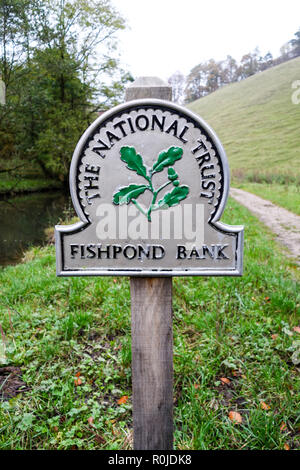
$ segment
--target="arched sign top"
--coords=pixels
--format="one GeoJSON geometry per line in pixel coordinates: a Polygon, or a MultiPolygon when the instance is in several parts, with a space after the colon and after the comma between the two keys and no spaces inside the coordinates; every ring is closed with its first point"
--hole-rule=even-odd
{"type": "Polygon", "coordinates": [[[141,99],[128,102],[106,112],[93,122],[80,139],[74,151],[70,172],[70,187],[73,204],[81,222],[71,227],[56,227],[57,259],[57,271],[59,275],[162,275],[240,275],[242,268],[242,250],[243,228],[226,226],[219,221],[225,207],[229,189],[229,172],[226,154],[216,134],[200,117],[183,107],[173,103],[156,99],[141,99]]]}
{"type": "Polygon", "coordinates": [[[228,197],[230,177],[226,153],[217,135],[202,118],[186,108],[176,104],[156,99],[139,99],[120,105],[104,113],[95,120],[84,133],[76,146],[73,156],[70,171],[70,189],[74,207],[81,220],[85,220],[89,212],[85,209],[86,204],[79,188],[74,182],[78,181],[79,167],[82,162],[82,158],[90,152],[95,152],[103,158],[118,142],[122,142],[123,138],[137,131],[145,133],[146,131],[154,134],[155,130],[174,136],[178,143],[184,150],[192,129],[195,135],[190,136],[194,147],[190,150],[197,160],[201,162],[199,166],[204,175],[203,180],[208,180],[209,166],[214,165],[215,172],[213,180],[217,180],[215,176],[218,173],[219,183],[213,190],[209,190],[213,185],[204,184],[203,196],[212,205],[211,216],[211,221],[218,221],[221,217],[228,197]],[[197,136],[196,130],[200,131],[197,136]],[[204,189],[209,185],[209,189],[204,189]],[[156,116],[159,112],[160,117],[156,116]]]}

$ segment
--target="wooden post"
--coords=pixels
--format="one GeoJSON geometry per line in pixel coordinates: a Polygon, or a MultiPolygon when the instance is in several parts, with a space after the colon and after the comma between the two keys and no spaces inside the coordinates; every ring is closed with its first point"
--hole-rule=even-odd
{"type": "MultiPolygon", "coordinates": [[[[132,377],[133,401],[134,450],[173,450],[173,340],[172,317],[172,277],[160,278],[137,278],[131,277],[132,349],[132,377]]],[[[144,98],[156,98],[171,101],[172,97],[172,88],[156,77],[143,77],[136,80],[126,91],[126,101],[144,98]]]]}
{"type": "Polygon", "coordinates": [[[166,278],[131,278],[132,343],[133,407],[134,443],[134,450],[172,450],[173,446],[173,345],[172,322],[172,277],[166,278]]]}

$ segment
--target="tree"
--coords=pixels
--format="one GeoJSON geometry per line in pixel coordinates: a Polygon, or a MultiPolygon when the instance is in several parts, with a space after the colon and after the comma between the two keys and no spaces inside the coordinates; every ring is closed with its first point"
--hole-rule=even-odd
{"type": "Polygon", "coordinates": [[[225,61],[224,60],[222,64],[223,70],[223,78],[222,80],[224,84],[232,83],[238,80],[238,74],[237,76],[238,66],[237,62],[232,56],[228,55],[225,61]]]}
{"type": "Polygon", "coordinates": [[[185,84],[185,78],[183,74],[179,71],[177,71],[168,79],[168,83],[172,86],[172,91],[173,101],[176,103],[182,103],[183,99],[184,90],[185,84]]]}
{"type": "Polygon", "coordinates": [[[48,177],[59,176],[62,180],[66,178],[71,157],[76,143],[86,126],[88,108],[92,95],[90,87],[79,79],[79,73],[73,60],[66,52],[64,57],[63,86],[62,90],[61,76],[56,69],[59,62],[60,51],[53,49],[37,50],[30,62],[30,68],[27,72],[30,79],[24,83],[18,107],[15,111],[15,117],[18,124],[18,137],[16,147],[21,154],[22,151],[26,160],[36,161],[48,177]]]}
{"type": "MultiPolygon", "coordinates": [[[[93,98],[99,100],[99,107],[103,107],[102,99],[107,100],[111,79],[115,74],[119,75],[118,62],[114,55],[116,47],[115,33],[125,27],[124,21],[118,14],[111,5],[110,0],[44,0],[37,5],[38,13],[35,26],[38,44],[41,49],[53,50],[57,51],[56,74],[59,78],[60,86],[60,100],[64,102],[65,86],[65,58],[71,58],[76,69],[80,74],[80,79],[93,88],[93,98]]],[[[130,77],[121,71],[120,81],[130,77]]],[[[112,88],[117,91],[115,83],[112,88]]]]}
{"type": "Polygon", "coordinates": [[[5,85],[6,89],[8,89],[11,83],[12,79],[16,77],[16,72],[22,63],[24,54],[24,39],[28,30],[28,26],[27,17],[30,6],[30,1],[24,0],[2,0],[0,4],[0,42],[1,50],[0,65],[1,77],[5,85]]]}
{"type": "Polygon", "coordinates": [[[187,77],[186,83],[185,94],[185,102],[189,103],[190,102],[200,98],[206,94],[206,88],[204,64],[199,64],[193,68],[187,77]]]}
{"type": "Polygon", "coordinates": [[[2,48],[1,72],[5,78],[8,89],[6,110],[0,110],[0,145],[9,140],[10,155],[15,158],[17,155],[28,161],[36,161],[47,176],[58,177],[64,181],[67,177],[70,160],[76,143],[84,129],[95,117],[99,109],[117,104],[121,98],[125,85],[132,76],[119,69],[118,62],[114,56],[116,47],[114,34],[125,27],[123,20],[107,0],[3,0],[0,12],[0,25],[5,26],[0,37],[2,48]]]}
{"type": "Polygon", "coordinates": [[[0,171],[9,171],[15,166],[19,166],[19,162],[11,164],[12,159],[16,160],[20,157],[16,148],[16,143],[17,123],[14,114],[14,110],[17,109],[19,102],[19,96],[15,93],[18,86],[18,81],[22,80],[27,81],[21,66],[26,58],[25,38],[28,37],[29,29],[29,25],[27,20],[29,16],[29,11],[32,5],[32,1],[28,0],[2,0],[0,3],[0,72],[2,85],[5,90],[5,105],[0,105],[0,171]]]}
{"type": "Polygon", "coordinates": [[[263,58],[261,55],[258,59],[258,69],[259,71],[263,71],[273,66],[274,64],[274,60],[272,55],[269,51],[263,58]]]}
{"type": "Polygon", "coordinates": [[[293,57],[297,57],[300,56],[300,27],[297,32],[294,34],[295,38],[293,38],[290,42],[291,46],[293,47],[292,51],[293,57]]]}
{"type": "Polygon", "coordinates": [[[274,62],[273,56],[270,51],[264,56],[264,62],[266,66],[266,68],[269,68],[273,66],[274,62]]]}
{"type": "MultiPolygon", "coordinates": [[[[289,41],[288,43],[283,44],[280,49],[280,60],[279,62],[283,62],[288,60],[292,58],[293,54],[293,48],[289,41]]],[[[277,58],[276,61],[278,64],[278,60],[277,58]]]]}
{"type": "Polygon", "coordinates": [[[213,59],[210,59],[205,65],[204,69],[205,75],[205,93],[207,94],[215,91],[220,87],[223,85],[223,73],[222,64],[221,62],[217,62],[213,59]]]}
{"type": "Polygon", "coordinates": [[[186,80],[185,97],[185,101],[188,102],[198,99],[216,90],[224,84],[224,71],[222,67],[222,62],[217,62],[213,59],[208,60],[210,61],[198,65],[192,69],[186,80]]]}
{"type": "Polygon", "coordinates": [[[257,48],[251,53],[250,51],[249,53],[244,55],[241,60],[239,72],[240,78],[243,79],[247,78],[255,74],[259,71],[259,66],[258,62],[259,52],[257,48]]]}

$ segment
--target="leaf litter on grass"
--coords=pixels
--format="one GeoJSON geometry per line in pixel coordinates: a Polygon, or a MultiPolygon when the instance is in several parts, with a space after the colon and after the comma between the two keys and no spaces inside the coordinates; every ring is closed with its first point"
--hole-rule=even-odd
{"type": "Polygon", "coordinates": [[[29,390],[26,384],[22,379],[22,373],[20,368],[12,366],[2,367],[0,365],[0,400],[8,400],[12,398],[17,396],[18,394],[29,390]]]}

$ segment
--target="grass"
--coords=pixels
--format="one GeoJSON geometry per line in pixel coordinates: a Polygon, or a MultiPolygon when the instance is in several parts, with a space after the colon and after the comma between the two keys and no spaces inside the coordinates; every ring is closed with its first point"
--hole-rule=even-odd
{"type": "MultiPolygon", "coordinates": [[[[299,448],[299,394],[299,381],[297,374],[299,335],[294,328],[299,320],[299,275],[294,264],[287,259],[275,243],[271,234],[244,208],[230,199],[223,221],[246,225],[245,272],[243,278],[174,278],[174,349],[175,449],[282,449],[287,445],[292,449],[299,448]],[[242,423],[234,424],[228,417],[229,411],[237,411],[242,417],[242,423]],[[269,409],[262,409],[262,401],[268,405],[269,409]]],[[[128,278],[56,278],[54,246],[43,248],[35,248],[27,253],[23,264],[1,270],[0,321],[2,328],[2,365],[20,367],[24,386],[14,398],[0,402],[0,449],[130,449],[132,444],[130,322],[130,296],[128,278]],[[118,398],[129,396],[125,403],[118,405],[118,398]]]]}
{"type": "Polygon", "coordinates": [[[62,182],[56,179],[47,178],[42,171],[38,164],[34,161],[25,161],[17,157],[12,157],[1,161],[0,170],[0,195],[13,195],[23,193],[27,193],[62,188],[62,182]]]}
{"type": "Polygon", "coordinates": [[[236,183],[234,186],[244,190],[255,194],[267,200],[271,201],[275,204],[284,208],[296,214],[300,215],[300,186],[293,185],[269,184],[265,184],[245,182],[240,184],[236,183]]]}
{"type": "Polygon", "coordinates": [[[207,96],[188,105],[190,109],[202,116],[213,128],[217,133],[227,153],[231,170],[236,171],[242,171],[247,175],[256,171],[261,175],[272,174],[275,182],[285,174],[287,180],[297,177],[299,183],[299,159],[300,137],[299,129],[300,113],[300,105],[293,104],[291,99],[293,91],[292,86],[293,81],[300,79],[300,57],[267,70],[238,83],[228,85],[207,96]]]}

